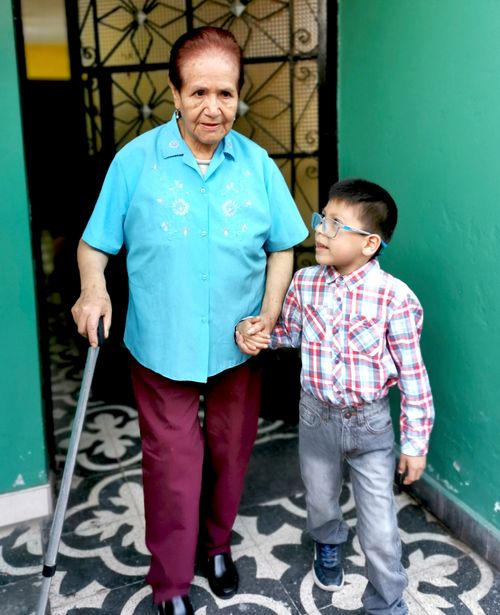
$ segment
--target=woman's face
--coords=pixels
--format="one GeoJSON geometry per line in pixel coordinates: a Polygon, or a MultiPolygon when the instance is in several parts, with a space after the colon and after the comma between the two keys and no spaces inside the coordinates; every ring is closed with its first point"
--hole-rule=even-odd
{"type": "Polygon", "coordinates": [[[181,68],[182,85],[180,92],[171,84],[175,106],[181,113],[179,124],[182,136],[196,157],[210,158],[218,144],[231,129],[236,115],[238,99],[237,87],[239,74],[239,68],[235,59],[223,51],[208,49],[206,54],[187,58],[181,68]]]}

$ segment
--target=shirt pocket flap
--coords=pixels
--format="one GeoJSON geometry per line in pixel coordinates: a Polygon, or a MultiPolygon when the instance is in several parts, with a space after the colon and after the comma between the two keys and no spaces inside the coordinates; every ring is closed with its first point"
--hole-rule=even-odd
{"type": "Polygon", "coordinates": [[[309,304],[304,306],[303,336],[305,340],[311,342],[319,342],[325,339],[327,327],[327,315],[326,308],[309,304]]]}
{"type": "Polygon", "coordinates": [[[350,321],[348,331],[348,342],[350,349],[356,352],[372,356],[379,354],[382,346],[383,338],[383,329],[380,323],[374,319],[363,317],[365,316],[354,316],[350,321]]]}

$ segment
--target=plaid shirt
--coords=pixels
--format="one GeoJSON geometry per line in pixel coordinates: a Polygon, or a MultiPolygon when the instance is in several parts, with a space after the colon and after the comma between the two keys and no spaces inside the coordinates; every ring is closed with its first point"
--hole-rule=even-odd
{"type": "Polygon", "coordinates": [[[302,388],[319,400],[340,406],[357,406],[377,400],[387,395],[390,387],[397,383],[401,392],[401,452],[412,456],[426,455],[434,417],[434,408],[428,376],[421,354],[419,341],[423,320],[423,310],[416,296],[403,282],[381,270],[377,260],[373,260],[352,273],[342,276],[333,267],[315,266],[302,269],[295,274],[285,299],[281,317],[273,331],[270,347],[301,346],[302,365],[301,380],[302,388]]]}

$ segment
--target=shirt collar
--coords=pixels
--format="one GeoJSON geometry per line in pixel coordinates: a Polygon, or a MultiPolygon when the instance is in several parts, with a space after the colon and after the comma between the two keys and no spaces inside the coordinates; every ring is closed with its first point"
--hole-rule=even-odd
{"type": "Polygon", "coordinates": [[[342,276],[333,266],[325,266],[326,272],[325,272],[327,283],[335,283],[338,279],[342,279],[348,290],[352,291],[363,282],[365,281],[367,277],[371,272],[380,270],[379,260],[375,258],[369,261],[363,266],[348,274],[342,276]]]}
{"type": "MultiPolygon", "coordinates": [[[[178,124],[174,114],[170,120],[162,126],[162,133],[160,139],[160,147],[161,155],[165,158],[180,156],[191,152],[184,140],[179,130],[178,124]]],[[[222,153],[234,159],[234,140],[230,132],[226,135],[222,141],[222,153]]]]}

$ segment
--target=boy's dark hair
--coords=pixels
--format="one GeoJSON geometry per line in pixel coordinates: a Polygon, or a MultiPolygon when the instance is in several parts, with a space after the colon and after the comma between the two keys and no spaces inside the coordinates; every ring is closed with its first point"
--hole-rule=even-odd
{"type": "Polygon", "coordinates": [[[331,186],[329,193],[329,200],[337,200],[360,206],[360,216],[364,224],[363,229],[379,235],[386,243],[390,241],[397,223],[397,206],[390,194],[382,187],[372,182],[358,178],[350,178],[337,182],[331,186]]]}

